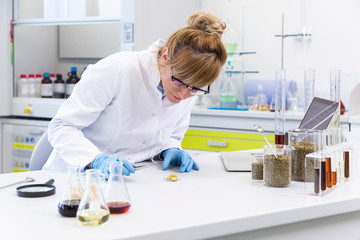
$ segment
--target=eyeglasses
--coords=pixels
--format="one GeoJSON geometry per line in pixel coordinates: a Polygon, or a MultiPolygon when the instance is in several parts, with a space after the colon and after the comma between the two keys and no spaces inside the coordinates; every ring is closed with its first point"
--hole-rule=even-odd
{"type": "Polygon", "coordinates": [[[201,95],[208,94],[210,91],[210,85],[208,85],[207,90],[194,87],[190,86],[178,79],[173,76],[173,70],[171,66],[171,75],[172,85],[177,88],[189,88],[190,90],[190,94],[193,95],[201,95]]]}

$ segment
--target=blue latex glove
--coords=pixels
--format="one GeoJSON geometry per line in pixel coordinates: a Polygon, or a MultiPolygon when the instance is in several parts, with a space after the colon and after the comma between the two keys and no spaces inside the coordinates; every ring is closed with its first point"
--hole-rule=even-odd
{"type": "Polygon", "coordinates": [[[108,171],[110,171],[109,167],[111,162],[115,162],[115,161],[119,162],[123,162],[123,165],[122,174],[128,176],[131,174],[129,173],[135,173],[135,169],[133,164],[129,162],[124,158],[120,156],[110,157],[106,155],[101,153],[95,157],[91,164],[91,168],[94,169],[100,169],[101,173],[105,175],[106,180],[108,179],[110,172],[108,171]]]}
{"type": "Polygon", "coordinates": [[[191,157],[188,153],[184,151],[177,148],[172,148],[165,150],[161,153],[164,159],[163,164],[163,170],[167,170],[169,167],[169,165],[178,166],[180,166],[180,173],[192,171],[190,170],[192,169],[199,170],[199,166],[191,157]]]}

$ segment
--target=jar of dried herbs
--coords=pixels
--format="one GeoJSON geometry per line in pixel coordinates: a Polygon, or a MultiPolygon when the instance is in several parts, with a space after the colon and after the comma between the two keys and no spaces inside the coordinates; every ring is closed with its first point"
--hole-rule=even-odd
{"type": "Polygon", "coordinates": [[[297,130],[293,130],[288,132],[289,145],[294,147],[293,155],[291,159],[292,159],[292,180],[305,182],[312,182],[314,178],[314,161],[310,158],[306,158],[306,155],[320,150],[320,142],[321,136],[320,132],[316,130],[299,129],[297,130]]]}
{"type": "Polygon", "coordinates": [[[251,153],[250,158],[251,161],[251,165],[252,179],[257,180],[263,180],[263,164],[264,154],[262,153],[251,153]]]}
{"type": "Polygon", "coordinates": [[[273,145],[270,147],[266,145],[262,148],[264,148],[264,171],[263,176],[265,185],[276,187],[285,187],[290,185],[291,181],[291,160],[293,148],[287,145],[273,145]]]}

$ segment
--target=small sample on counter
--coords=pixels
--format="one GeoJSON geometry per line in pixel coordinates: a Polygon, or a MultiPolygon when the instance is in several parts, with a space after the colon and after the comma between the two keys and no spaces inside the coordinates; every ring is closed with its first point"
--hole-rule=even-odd
{"type": "Polygon", "coordinates": [[[290,156],[281,155],[277,155],[277,159],[274,155],[266,155],[264,159],[264,181],[266,185],[277,187],[281,187],[288,186],[291,182],[291,160],[290,156]]]}
{"type": "Polygon", "coordinates": [[[261,161],[256,161],[258,162],[253,162],[252,165],[252,170],[251,168],[252,175],[252,179],[258,180],[262,180],[263,178],[263,162],[261,161]]]}
{"type": "Polygon", "coordinates": [[[179,178],[178,178],[177,174],[171,174],[167,177],[163,179],[167,181],[175,182],[181,179],[179,178]]]}
{"type": "Polygon", "coordinates": [[[306,158],[306,154],[314,152],[314,144],[310,142],[306,142],[304,141],[302,142],[294,142],[291,144],[295,149],[295,151],[293,151],[292,162],[292,180],[299,181],[301,181],[312,182],[314,178],[314,173],[313,171],[314,167],[314,163],[313,158],[306,158]]]}

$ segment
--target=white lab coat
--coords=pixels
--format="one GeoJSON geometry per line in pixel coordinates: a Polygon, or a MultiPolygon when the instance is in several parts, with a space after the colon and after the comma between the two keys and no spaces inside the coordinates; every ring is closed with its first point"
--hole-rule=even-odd
{"type": "Polygon", "coordinates": [[[157,88],[160,81],[160,76],[157,63],[157,46],[163,43],[160,39],[148,49],[140,52],[119,52],[101,60],[97,63],[89,66],[83,74],[80,81],[76,85],[72,94],[60,107],[55,117],[51,120],[48,130],[48,139],[54,149],[43,169],[66,170],[68,164],[84,167],[93,160],[96,155],[104,153],[110,156],[119,155],[134,163],[148,159],[166,149],[174,147],[181,148],[181,142],[188,127],[192,108],[196,101],[196,97],[191,97],[176,104],[169,102],[167,98],[162,99],[162,95],[157,88]]]}

